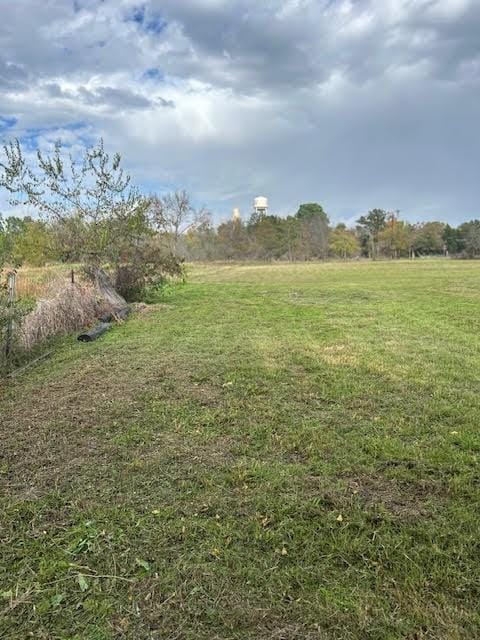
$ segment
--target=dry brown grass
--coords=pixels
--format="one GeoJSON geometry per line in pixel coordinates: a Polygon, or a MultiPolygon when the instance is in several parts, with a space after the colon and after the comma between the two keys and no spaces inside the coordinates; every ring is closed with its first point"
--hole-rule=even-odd
{"type": "MultiPolygon", "coordinates": [[[[71,276],[72,265],[58,264],[41,267],[33,267],[23,266],[17,271],[16,286],[16,294],[18,298],[25,298],[25,297],[37,299],[45,297],[47,293],[51,288],[53,283],[59,283],[66,284],[70,282],[71,276]]],[[[75,280],[79,281],[80,276],[78,266],[74,268],[75,276],[75,280]]]]}
{"type": "Polygon", "coordinates": [[[74,284],[65,284],[63,279],[59,281],[53,281],[45,291],[45,297],[39,300],[34,310],[25,317],[20,330],[19,341],[21,348],[29,350],[55,336],[67,334],[91,324],[95,319],[98,308],[98,303],[93,288],[84,285],[74,284]]]}

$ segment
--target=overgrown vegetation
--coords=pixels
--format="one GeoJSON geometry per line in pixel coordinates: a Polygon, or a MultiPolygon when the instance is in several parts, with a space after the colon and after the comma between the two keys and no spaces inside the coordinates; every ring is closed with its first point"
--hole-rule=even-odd
{"type": "Polygon", "coordinates": [[[9,294],[6,281],[0,284],[0,374],[11,366],[15,359],[15,351],[20,341],[20,336],[17,327],[21,326],[24,319],[32,309],[34,305],[30,299],[12,300],[9,294]]]}
{"type": "Polygon", "coordinates": [[[50,291],[45,291],[45,296],[36,303],[35,307],[23,320],[18,331],[18,342],[20,347],[27,352],[55,337],[71,333],[94,322],[101,303],[97,298],[93,287],[77,283],[66,284],[63,280],[58,282],[53,282],[50,286],[50,291]]]}
{"type": "MultiPolygon", "coordinates": [[[[97,145],[85,149],[83,157],[76,159],[66,155],[59,141],[50,156],[38,151],[36,165],[32,166],[26,161],[19,142],[15,141],[4,147],[5,160],[0,166],[4,173],[0,175],[0,185],[12,195],[11,204],[29,206],[46,215],[50,223],[51,243],[45,242],[45,246],[52,246],[57,240],[57,250],[97,268],[108,262],[115,269],[120,266],[131,265],[137,270],[150,270],[151,260],[145,258],[145,251],[150,254],[150,243],[154,230],[150,213],[151,199],[145,197],[132,185],[130,176],[123,171],[119,154],[110,157],[101,140],[97,145]]],[[[24,245],[33,221],[14,223],[15,231],[13,241],[9,240],[11,235],[7,229],[3,244],[10,247],[13,258],[21,252],[16,247],[24,245]],[[18,226],[24,232],[18,234],[18,226]]],[[[156,265],[161,265],[162,254],[157,245],[156,265]]],[[[168,269],[171,263],[171,251],[162,270],[168,269]]],[[[162,217],[159,211],[155,217],[155,224],[159,225],[162,217]]],[[[45,226],[40,229],[45,234],[45,226]]]]}
{"type": "Polygon", "coordinates": [[[480,404],[479,262],[430,260],[348,264],[208,265],[193,270],[186,285],[174,290],[168,305],[149,308],[86,349],[69,338],[48,363],[42,363],[0,389],[1,497],[0,636],[6,640],[30,637],[78,640],[148,639],[297,640],[475,640],[479,629],[478,468],[480,404]]]}
{"type": "MultiPolygon", "coordinates": [[[[120,289],[129,301],[145,298],[147,290],[163,285],[169,277],[183,276],[182,260],[176,255],[172,247],[168,248],[159,231],[168,229],[171,224],[176,234],[180,233],[183,222],[194,214],[187,195],[182,192],[182,206],[178,210],[177,201],[164,199],[162,209],[153,206],[153,199],[143,196],[131,184],[130,176],[123,172],[120,155],[109,156],[102,142],[85,150],[82,158],[67,156],[59,141],[50,156],[37,151],[36,164],[28,163],[18,140],[4,146],[4,158],[0,165],[0,187],[10,193],[12,205],[25,205],[44,215],[43,219],[9,217],[4,224],[0,218],[0,279],[4,262],[14,268],[24,263],[39,266],[51,259],[81,261],[95,284],[99,268],[106,265],[120,289]]],[[[17,341],[26,350],[54,334],[80,328],[84,322],[93,320],[91,299],[95,295],[80,286],[53,292],[51,299],[41,300],[22,330],[19,312],[15,316],[15,330],[24,337],[17,341]],[[66,291],[73,292],[70,300],[66,291]]],[[[15,311],[17,302],[7,303],[3,294],[0,298],[0,337],[9,344],[13,325],[11,318],[15,311]]]]}

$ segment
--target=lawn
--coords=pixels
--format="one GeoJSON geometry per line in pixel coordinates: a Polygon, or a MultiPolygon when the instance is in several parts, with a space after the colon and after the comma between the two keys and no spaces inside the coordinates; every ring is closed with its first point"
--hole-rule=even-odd
{"type": "Polygon", "coordinates": [[[192,268],[188,283],[173,290],[167,299],[88,345],[64,339],[53,357],[3,385],[0,395],[1,483],[0,636],[4,640],[31,638],[38,640],[313,640],[474,639],[480,637],[480,262],[432,261],[345,264],[209,265],[192,268]]]}

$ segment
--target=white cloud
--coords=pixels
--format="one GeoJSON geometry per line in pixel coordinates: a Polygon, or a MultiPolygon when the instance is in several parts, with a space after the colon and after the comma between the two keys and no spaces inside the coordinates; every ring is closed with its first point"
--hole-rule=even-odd
{"type": "Polygon", "coordinates": [[[480,142],[475,106],[480,96],[480,5],[472,0],[264,0],[145,0],[144,4],[131,0],[88,0],[39,2],[18,0],[4,8],[0,34],[0,117],[18,120],[13,127],[0,118],[0,137],[27,136],[47,148],[59,135],[76,147],[102,134],[110,148],[121,150],[136,180],[149,189],[185,185],[224,216],[235,203],[246,209],[257,192],[266,193],[279,213],[293,211],[301,200],[320,200],[336,218],[347,219],[372,206],[398,207],[412,219],[423,215],[428,202],[429,214],[458,219],[474,215],[478,192],[474,166],[478,166],[480,142]]]}

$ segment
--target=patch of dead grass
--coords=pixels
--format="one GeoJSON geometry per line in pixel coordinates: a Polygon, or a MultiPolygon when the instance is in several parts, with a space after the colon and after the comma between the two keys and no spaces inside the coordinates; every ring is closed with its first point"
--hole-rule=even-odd
{"type": "Polygon", "coordinates": [[[405,520],[413,520],[427,516],[431,511],[431,499],[433,496],[437,505],[443,491],[440,481],[435,482],[431,480],[426,481],[410,482],[394,478],[390,478],[383,475],[374,476],[370,475],[351,477],[347,479],[348,490],[359,500],[366,509],[375,511],[384,510],[393,516],[405,520]]]}
{"type": "Polygon", "coordinates": [[[358,364],[358,357],[352,351],[351,346],[350,348],[345,344],[338,343],[326,346],[316,349],[316,351],[327,364],[336,366],[340,365],[349,366],[354,366],[358,364]]]}

